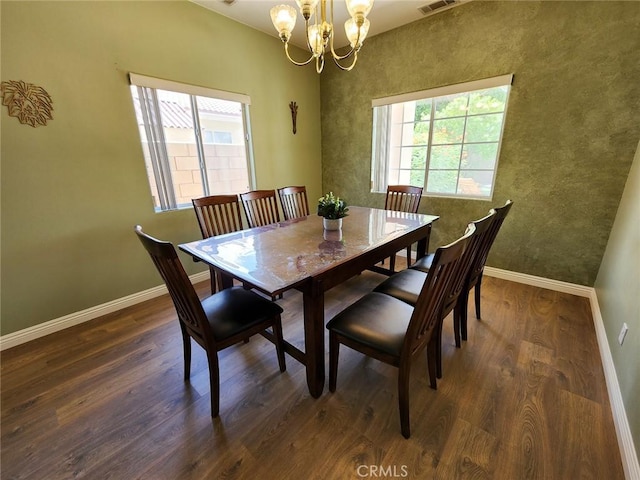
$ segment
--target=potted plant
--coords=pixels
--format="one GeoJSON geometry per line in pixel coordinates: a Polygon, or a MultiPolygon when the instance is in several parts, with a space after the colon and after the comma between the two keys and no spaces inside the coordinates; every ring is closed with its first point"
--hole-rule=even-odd
{"type": "Polygon", "coordinates": [[[336,197],[332,191],[319,198],[317,210],[318,215],[323,217],[323,226],[325,230],[337,230],[341,229],[342,223],[342,219],[348,215],[348,210],[347,203],[339,197],[336,197]]]}

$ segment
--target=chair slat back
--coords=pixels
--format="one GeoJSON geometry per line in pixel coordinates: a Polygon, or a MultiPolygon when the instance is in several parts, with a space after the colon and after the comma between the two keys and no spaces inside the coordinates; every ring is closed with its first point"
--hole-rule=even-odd
{"type": "Polygon", "coordinates": [[[453,280],[450,292],[444,304],[442,318],[446,317],[454,308],[460,296],[464,290],[468,276],[478,253],[487,235],[491,233],[491,229],[495,214],[491,211],[488,215],[478,220],[471,222],[471,225],[475,227],[475,231],[469,236],[468,243],[460,260],[460,266],[453,280]]]}
{"type": "Polygon", "coordinates": [[[469,272],[467,279],[467,285],[474,285],[477,280],[482,274],[489,252],[506,217],[510,210],[513,203],[511,200],[507,200],[504,206],[495,208],[490,211],[494,214],[489,230],[483,239],[482,244],[478,246],[478,251],[469,272]]]}
{"type": "Polygon", "coordinates": [[[240,198],[242,202],[248,224],[250,228],[262,226],[279,222],[280,218],[277,203],[275,190],[257,190],[240,194],[240,198]]]}
{"type": "Polygon", "coordinates": [[[237,195],[215,195],[195,199],[191,199],[203,238],[206,238],[232,232],[238,231],[242,229],[242,220],[239,200],[237,195]]]}
{"type": "Polygon", "coordinates": [[[283,213],[284,219],[287,220],[294,218],[304,217],[309,215],[309,207],[306,190],[306,186],[290,186],[277,189],[283,213]]]}
{"type": "Polygon", "coordinates": [[[385,202],[385,210],[391,210],[412,213],[417,213],[421,198],[423,188],[405,185],[391,185],[387,187],[387,192],[385,202]]]}
{"type": "Polygon", "coordinates": [[[148,253],[166,285],[175,307],[180,322],[196,340],[209,338],[213,341],[205,314],[198,296],[186,273],[174,247],[170,242],[161,241],[146,234],[142,231],[142,226],[135,226],[135,232],[148,253]]]}
{"type": "Polygon", "coordinates": [[[428,343],[443,318],[443,309],[450,296],[456,278],[462,265],[460,261],[472,235],[475,231],[475,227],[471,223],[465,234],[455,242],[437,249],[426,279],[417,300],[404,341],[403,353],[411,355],[428,343]]]}

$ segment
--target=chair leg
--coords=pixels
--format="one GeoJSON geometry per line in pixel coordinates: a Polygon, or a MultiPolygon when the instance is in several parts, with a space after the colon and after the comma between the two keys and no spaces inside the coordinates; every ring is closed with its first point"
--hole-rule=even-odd
{"type": "Polygon", "coordinates": [[[210,278],[211,290],[211,294],[215,294],[217,291],[217,275],[215,270],[211,266],[210,269],[210,278]]]}
{"type": "Polygon", "coordinates": [[[330,392],[335,392],[336,388],[337,378],[337,372],[339,352],[339,344],[336,333],[330,332],[329,341],[329,388],[330,392]]]}
{"type": "Polygon", "coordinates": [[[476,318],[479,320],[481,319],[480,307],[481,293],[482,274],[481,274],[478,279],[474,289],[475,299],[476,318]]]}
{"type": "Polygon", "coordinates": [[[459,302],[459,320],[460,324],[461,336],[462,340],[467,341],[467,335],[468,303],[469,291],[465,288],[460,297],[459,302]]]}
{"type": "Polygon", "coordinates": [[[217,352],[207,349],[207,353],[209,372],[211,403],[211,415],[213,419],[219,416],[219,400],[220,396],[219,373],[219,368],[217,352]]]}
{"type": "Polygon", "coordinates": [[[456,348],[461,348],[461,335],[460,312],[460,302],[458,302],[454,308],[453,314],[454,332],[455,342],[456,348]]]}
{"type": "Polygon", "coordinates": [[[410,362],[406,362],[400,366],[398,377],[398,394],[401,429],[402,434],[406,439],[410,438],[410,426],[409,403],[409,389],[410,367],[410,362]]]}
{"type": "Polygon", "coordinates": [[[396,256],[394,253],[390,258],[390,264],[389,269],[392,271],[390,272],[395,272],[395,264],[396,256]]]}
{"type": "Polygon", "coordinates": [[[440,320],[438,324],[434,333],[435,337],[435,348],[436,362],[435,360],[436,368],[436,372],[437,378],[442,378],[442,334],[443,320],[440,320]]]}
{"type": "Polygon", "coordinates": [[[407,247],[407,268],[411,268],[410,267],[412,263],[411,252],[411,246],[407,247]]]}
{"type": "Polygon", "coordinates": [[[273,332],[276,343],[275,343],[280,372],[286,372],[286,366],[284,352],[283,338],[283,334],[281,321],[281,317],[282,316],[278,315],[276,320],[273,325],[273,332]]]}
{"type": "Polygon", "coordinates": [[[427,346],[427,356],[428,370],[430,382],[430,387],[435,390],[437,390],[436,369],[436,352],[435,343],[432,339],[427,346]]]}
{"type": "Polygon", "coordinates": [[[184,368],[184,381],[188,381],[190,377],[191,355],[191,342],[190,337],[181,323],[182,336],[183,344],[184,368]]]}

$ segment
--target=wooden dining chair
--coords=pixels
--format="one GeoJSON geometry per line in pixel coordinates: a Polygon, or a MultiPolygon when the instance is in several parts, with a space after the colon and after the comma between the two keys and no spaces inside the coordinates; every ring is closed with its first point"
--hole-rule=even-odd
{"type": "Polygon", "coordinates": [[[432,265],[431,274],[427,276],[414,307],[399,299],[379,292],[371,292],[332,318],[327,325],[329,332],[330,365],[329,370],[329,388],[332,393],[336,390],[339,347],[343,344],[366,355],[398,368],[398,397],[402,435],[406,438],[410,438],[409,392],[410,368],[413,358],[426,348],[431,389],[436,389],[436,336],[442,321],[442,310],[451,293],[451,289],[460,267],[460,260],[471,236],[475,229],[471,225],[466,234],[455,242],[436,250],[432,265]]]}
{"type": "Polygon", "coordinates": [[[258,227],[279,222],[280,218],[277,203],[275,190],[257,190],[239,194],[244,209],[248,224],[250,228],[258,227]]]}
{"type": "MultiPolygon", "coordinates": [[[[242,230],[242,221],[240,207],[240,203],[237,195],[215,195],[191,199],[203,239],[215,236],[242,230]]],[[[210,266],[211,292],[212,294],[216,292],[220,283],[215,270],[210,266]]]]}
{"type": "Polygon", "coordinates": [[[242,229],[242,220],[239,200],[237,195],[215,195],[192,199],[192,202],[201,232],[203,238],[207,238],[232,232],[238,231],[242,229]]]}
{"type": "MultiPolygon", "coordinates": [[[[239,194],[243,207],[249,228],[252,228],[280,222],[279,210],[278,209],[275,190],[257,190],[239,194]]],[[[270,296],[275,302],[276,298],[283,298],[283,294],[281,293],[276,296],[270,296]]]]}
{"type": "MultiPolygon", "coordinates": [[[[461,266],[442,311],[442,319],[446,318],[453,310],[453,316],[455,344],[457,348],[461,348],[461,338],[462,304],[461,300],[469,273],[480,247],[490,230],[495,213],[491,213],[485,217],[470,223],[476,229],[469,238],[469,242],[461,259],[461,266]]],[[[419,295],[429,272],[416,269],[414,267],[402,271],[390,277],[377,286],[374,291],[393,296],[413,306],[417,303],[419,295]]],[[[436,368],[438,378],[442,378],[442,328],[437,333],[436,368]]],[[[430,254],[429,262],[433,262],[434,254],[430,254]]]]}
{"type": "MultiPolygon", "coordinates": [[[[481,301],[481,285],[484,268],[489,252],[506,217],[510,210],[513,202],[508,199],[504,206],[491,209],[490,213],[492,220],[480,243],[477,247],[477,251],[473,259],[465,282],[465,286],[460,297],[460,316],[459,320],[461,339],[467,341],[467,309],[469,293],[472,288],[474,288],[475,299],[476,319],[481,320],[480,305],[481,301]]],[[[427,255],[415,263],[411,268],[428,272],[430,265],[430,256],[427,255]]]]}
{"type": "Polygon", "coordinates": [[[488,256],[498,234],[514,202],[508,199],[503,207],[497,207],[491,210],[495,215],[490,230],[481,246],[469,273],[461,301],[463,302],[464,306],[462,310],[461,325],[461,332],[463,340],[467,340],[467,307],[469,292],[474,287],[475,307],[477,321],[481,319],[481,287],[484,269],[488,256]]]}
{"type": "Polygon", "coordinates": [[[306,190],[306,186],[289,186],[287,187],[279,188],[278,193],[283,214],[285,220],[307,216],[310,214],[306,190]]]}
{"type": "MultiPolygon", "coordinates": [[[[385,210],[388,210],[411,213],[417,213],[419,206],[423,189],[422,187],[417,187],[406,185],[388,185],[385,202],[385,210]]],[[[407,267],[411,267],[411,246],[407,246],[407,267]]],[[[395,254],[390,257],[390,270],[395,272],[395,264],[396,256],[395,254]]]]}
{"type": "Polygon", "coordinates": [[[181,263],[174,247],[171,243],[155,239],[142,231],[142,227],[138,225],[134,231],[150,256],[166,285],[175,307],[182,333],[184,357],[184,379],[189,382],[191,361],[191,338],[205,350],[208,361],[211,396],[211,415],[216,418],[219,414],[219,361],[217,352],[237,343],[247,340],[254,335],[260,333],[275,344],[280,372],[286,371],[281,320],[282,308],[254,293],[241,287],[234,287],[226,289],[200,300],[181,263]]]}

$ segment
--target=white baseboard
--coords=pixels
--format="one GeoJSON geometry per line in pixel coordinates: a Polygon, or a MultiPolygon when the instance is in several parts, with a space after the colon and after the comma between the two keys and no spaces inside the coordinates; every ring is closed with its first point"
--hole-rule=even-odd
{"type": "MultiPolygon", "coordinates": [[[[640,468],[623,401],[596,294],[593,288],[525,274],[503,270],[487,266],[484,271],[485,275],[510,281],[521,283],[588,298],[590,299],[595,329],[605,376],[617,436],[626,480],[640,480],[640,468]]],[[[44,336],[165,294],[168,290],[162,285],[109,302],[0,337],[0,351],[19,345],[44,336]]],[[[209,272],[206,271],[190,276],[192,283],[197,283],[209,279],[209,272]]]]}
{"type": "Polygon", "coordinates": [[[618,440],[626,480],[640,480],[640,465],[630,428],[612,357],[595,289],[591,290],[590,300],[598,344],[600,352],[612,410],[614,423],[618,440]]]}
{"type": "MultiPolygon", "coordinates": [[[[9,334],[0,337],[0,351],[19,345],[73,326],[142,302],[162,295],[167,293],[167,287],[163,283],[162,285],[96,306],[55,319],[9,334]]],[[[192,283],[197,283],[209,279],[209,270],[192,275],[189,277],[192,283]]]]}
{"type": "Polygon", "coordinates": [[[553,290],[589,298],[591,306],[595,330],[605,377],[617,437],[626,480],[640,480],[640,466],[629,424],[608,341],[596,293],[594,288],[508,271],[485,266],[484,275],[553,290]]]}
{"type": "Polygon", "coordinates": [[[583,297],[590,297],[594,288],[561,281],[515,272],[500,269],[487,266],[483,269],[485,275],[506,280],[552,290],[583,297]]]}

